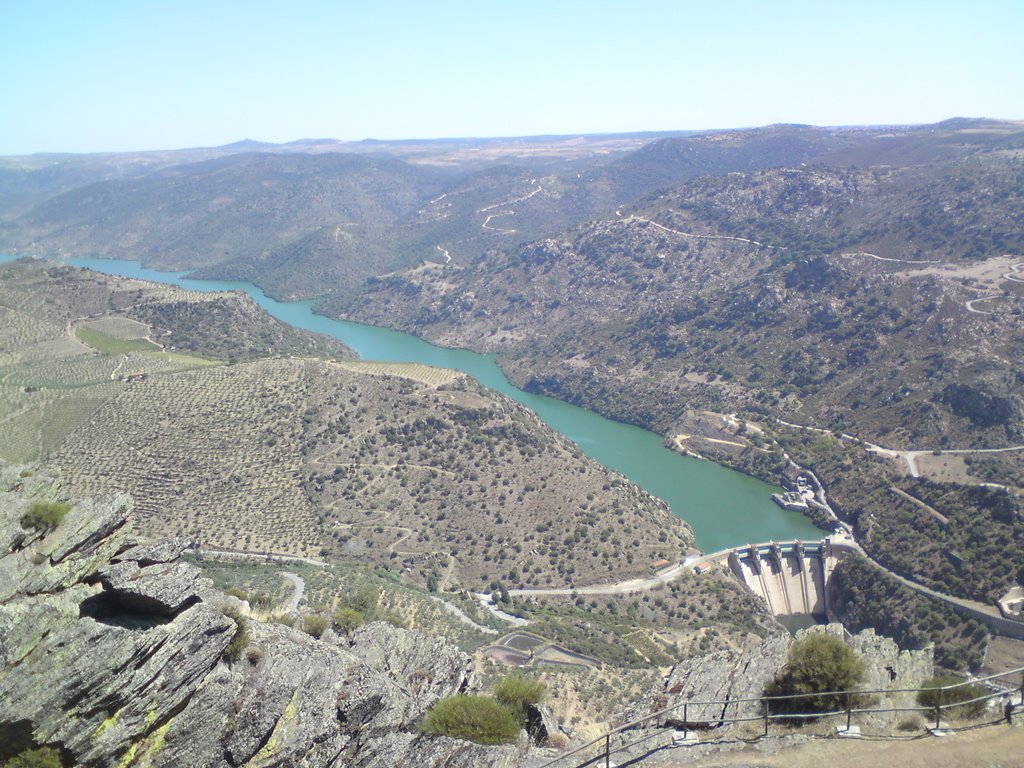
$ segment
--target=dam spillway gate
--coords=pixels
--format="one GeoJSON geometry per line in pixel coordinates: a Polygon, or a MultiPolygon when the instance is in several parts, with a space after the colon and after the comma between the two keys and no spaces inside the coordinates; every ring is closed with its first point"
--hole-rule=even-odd
{"type": "Polygon", "coordinates": [[[777,616],[810,615],[823,618],[829,616],[828,583],[842,550],[833,547],[828,538],[818,542],[774,542],[750,545],[733,549],[719,558],[740,581],[766,602],[770,612],[777,616]]]}

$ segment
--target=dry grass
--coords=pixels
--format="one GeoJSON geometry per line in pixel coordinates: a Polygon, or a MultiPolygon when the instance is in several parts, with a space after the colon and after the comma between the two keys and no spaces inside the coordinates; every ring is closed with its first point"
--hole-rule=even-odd
{"type": "Polygon", "coordinates": [[[82,327],[119,340],[129,340],[144,339],[148,337],[151,329],[148,325],[122,316],[110,316],[81,323],[82,327]]]}
{"type": "Polygon", "coordinates": [[[466,375],[461,372],[449,369],[430,366],[418,363],[384,362],[349,360],[344,360],[335,363],[341,367],[352,372],[374,375],[393,376],[409,379],[434,387],[440,387],[466,375]]]}

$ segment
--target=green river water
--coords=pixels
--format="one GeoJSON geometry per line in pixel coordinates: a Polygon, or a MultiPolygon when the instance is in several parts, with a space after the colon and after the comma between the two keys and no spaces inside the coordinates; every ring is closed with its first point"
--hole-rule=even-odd
{"type": "MultiPolygon", "coordinates": [[[[280,302],[265,296],[257,286],[244,282],[186,279],[185,274],[151,270],[136,262],[101,259],[67,259],[70,264],[109,274],[173,284],[197,291],[242,290],[275,317],[291,325],[338,338],[367,360],[416,362],[459,370],[532,409],[542,420],[578,444],[591,457],[622,474],[645,489],[668,502],[673,512],[687,521],[695,531],[698,545],[708,553],[732,546],[774,540],[817,540],[823,534],[802,515],[780,509],[769,498],[776,489],[768,484],[710,462],[682,456],[663,446],[662,438],[650,431],[608,420],[592,412],[548,397],[531,394],[514,387],[505,377],[493,357],[464,350],[437,347],[414,336],[392,330],[331,319],[312,312],[313,301],[280,302]]],[[[0,255],[0,261],[15,257],[0,255]]]]}

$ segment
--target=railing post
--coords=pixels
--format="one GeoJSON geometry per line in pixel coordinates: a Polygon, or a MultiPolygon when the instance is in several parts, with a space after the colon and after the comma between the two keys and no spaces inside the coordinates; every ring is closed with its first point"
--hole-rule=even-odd
{"type": "Polygon", "coordinates": [[[610,768],[610,734],[606,734],[605,739],[605,768],[610,768]]]}
{"type": "Polygon", "coordinates": [[[847,702],[847,712],[846,731],[849,732],[851,728],[852,714],[852,693],[848,691],[846,696],[847,702]]]}
{"type": "Polygon", "coordinates": [[[769,734],[770,705],[770,699],[766,699],[765,704],[764,732],[764,736],[767,737],[769,734]]]}
{"type": "Polygon", "coordinates": [[[688,701],[683,706],[683,721],[684,729],[688,729],[688,701]]]}
{"type": "Polygon", "coordinates": [[[939,730],[940,726],[942,709],[943,693],[944,687],[940,686],[937,690],[937,694],[938,696],[936,706],[936,717],[935,728],[939,730]]]}
{"type": "Polygon", "coordinates": [[[1020,705],[1024,708],[1024,673],[1022,671],[1020,692],[1021,696],[1020,705]]]}

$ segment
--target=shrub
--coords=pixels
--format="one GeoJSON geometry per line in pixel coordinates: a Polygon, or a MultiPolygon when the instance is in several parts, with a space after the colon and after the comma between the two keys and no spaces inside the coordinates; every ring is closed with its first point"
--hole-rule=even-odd
{"type": "Polygon", "coordinates": [[[912,732],[921,731],[924,727],[921,719],[915,715],[916,716],[907,717],[900,720],[897,725],[897,730],[904,732],[912,732]]]}
{"type": "Polygon", "coordinates": [[[5,768],[61,768],[63,764],[60,754],[57,750],[51,747],[41,747],[25,750],[4,763],[5,768]]]}
{"type": "Polygon", "coordinates": [[[424,718],[421,729],[424,733],[447,736],[483,744],[504,744],[513,742],[521,729],[514,712],[490,697],[461,694],[438,700],[424,718]]]}
{"type": "Polygon", "coordinates": [[[361,612],[351,608],[339,608],[333,615],[333,621],[335,626],[347,634],[349,634],[365,623],[365,617],[361,612]]]}
{"type": "Polygon", "coordinates": [[[960,704],[985,695],[989,692],[982,684],[973,683],[960,685],[965,680],[953,675],[940,675],[932,678],[925,683],[917,695],[917,701],[920,706],[934,708],[937,717],[940,713],[938,707],[943,706],[942,712],[948,713],[952,712],[961,717],[974,717],[980,714],[985,708],[987,701],[972,701],[968,704],[960,704]],[[956,688],[942,689],[955,684],[956,688]],[[961,705],[952,708],[948,705],[961,705]]]}
{"type": "Polygon", "coordinates": [[[275,605],[276,601],[273,597],[263,594],[251,594],[248,599],[251,607],[255,610],[270,610],[275,605]]]}
{"type": "Polygon", "coordinates": [[[554,733],[547,738],[543,746],[549,749],[554,749],[559,751],[563,751],[568,748],[570,742],[568,737],[561,733],[554,733]]]}
{"type": "Polygon", "coordinates": [[[231,641],[224,651],[222,655],[224,659],[230,662],[236,662],[241,658],[249,643],[249,633],[247,620],[243,617],[239,616],[235,616],[236,628],[235,633],[231,641]]]}
{"type": "Polygon", "coordinates": [[[59,502],[34,501],[20,520],[20,525],[24,528],[32,528],[42,533],[58,526],[63,520],[70,509],[70,504],[59,502]]]}
{"type": "Polygon", "coordinates": [[[502,679],[495,690],[495,698],[515,714],[521,724],[525,725],[527,717],[527,706],[538,704],[543,698],[545,691],[545,684],[538,679],[518,673],[513,673],[502,679]]]}
{"type": "MultiPolygon", "coordinates": [[[[765,688],[765,696],[777,696],[852,691],[864,676],[864,664],[857,654],[839,638],[825,633],[813,633],[796,640],[790,648],[786,666],[778,677],[765,688]]],[[[774,713],[807,713],[836,711],[845,708],[848,697],[840,693],[832,696],[809,696],[791,699],[775,700],[770,702],[770,711],[774,713]]]]}
{"type": "Polygon", "coordinates": [[[302,620],[302,628],[306,633],[315,638],[320,638],[329,626],[329,620],[324,616],[319,614],[305,615],[302,620]]]}

